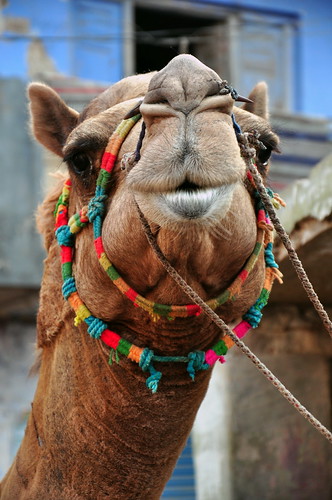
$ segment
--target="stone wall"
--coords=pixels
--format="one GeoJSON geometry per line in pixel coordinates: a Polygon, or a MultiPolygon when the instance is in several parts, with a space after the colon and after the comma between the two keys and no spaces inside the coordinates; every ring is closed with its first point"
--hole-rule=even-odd
{"type": "MultiPolygon", "coordinates": [[[[216,500],[220,498],[218,490],[218,478],[224,478],[229,486],[223,484],[223,491],[228,491],[222,500],[329,500],[332,496],[332,458],[330,445],[276,390],[235,346],[228,355],[226,365],[219,366],[210,387],[211,393],[205,402],[194,430],[198,484],[198,500],[216,500]],[[209,422],[209,416],[215,412],[215,405],[224,403],[231,405],[223,417],[209,422]],[[223,456],[219,457],[219,472],[210,464],[215,463],[215,454],[212,454],[216,441],[224,441],[223,456]],[[204,441],[205,467],[200,459],[204,441]],[[220,395],[220,387],[227,393],[220,395]],[[225,379],[220,383],[220,376],[225,379]]],[[[254,352],[308,410],[326,426],[331,429],[331,369],[332,343],[313,309],[299,306],[271,305],[265,311],[261,327],[249,334],[246,343],[254,352]]]]}

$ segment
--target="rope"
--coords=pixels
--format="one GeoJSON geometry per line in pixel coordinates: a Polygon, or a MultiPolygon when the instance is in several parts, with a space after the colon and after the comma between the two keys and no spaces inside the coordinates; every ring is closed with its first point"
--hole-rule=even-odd
{"type": "Polygon", "coordinates": [[[224,334],[229,336],[240,349],[254,364],[292,406],[306,419],[332,444],[332,433],[311,414],[292,394],[279,380],[259,359],[233,332],[228,326],[201,298],[185,281],[170,264],[162,252],[152,233],[151,229],[140,208],[136,202],[136,204],[139,216],[144,232],[152,249],[168,273],[181,288],[196,304],[200,306],[211,320],[221,329],[224,334]]]}
{"type": "MultiPolygon", "coordinates": [[[[55,221],[56,236],[61,249],[60,256],[63,281],[62,293],[75,312],[74,325],[77,326],[84,321],[88,325],[87,331],[90,336],[103,342],[110,348],[109,363],[119,362],[119,355],[123,355],[134,362],[138,363],[142,370],[150,373],[145,385],[155,394],[162,376],[154,367],[153,362],[186,363],[189,376],[194,380],[197,371],[208,369],[218,361],[223,363],[228,349],[234,344],[230,338],[225,335],[206,351],[194,351],[185,356],[167,356],[155,355],[150,349],[135,345],[109,329],[106,323],[93,315],[81,299],[77,290],[73,273],[74,238],[89,222],[93,222],[95,248],[101,264],[117,288],[136,305],[149,312],[154,322],[162,315],[170,320],[176,317],[198,316],[203,310],[195,304],[189,304],[185,306],[176,306],[154,303],[139,295],[125,283],[109,260],[104,249],[101,235],[105,202],[108,196],[106,191],[121,145],[133,126],[140,119],[139,114],[121,122],[112,135],[103,155],[100,172],[97,179],[95,195],[88,204],[70,218],[68,214],[71,183],[69,179],[65,181],[62,193],[56,206],[55,221]]],[[[257,212],[257,240],[251,255],[231,285],[218,297],[207,302],[212,309],[227,302],[236,300],[244,283],[255,266],[257,260],[265,245],[266,231],[269,227],[263,205],[257,212]]],[[[277,271],[271,246],[265,272],[265,278],[263,288],[257,301],[248,311],[247,317],[234,327],[235,334],[242,339],[252,327],[257,327],[262,315],[261,310],[266,304],[274,279],[282,279],[277,271]]]]}
{"type": "MultiPolygon", "coordinates": [[[[182,361],[188,363],[187,370],[193,380],[196,371],[206,369],[218,359],[223,363],[223,356],[227,351],[226,341],[222,339],[206,353],[197,351],[189,354],[185,357],[170,357],[156,356],[149,348],[139,348],[108,329],[107,324],[92,315],[78,295],[72,272],[74,236],[88,221],[86,209],[72,218],[72,223],[68,224],[68,205],[71,182],[67,180],[56,207],[56,235],[60,244],[64,295],[76,313],[75,323],[76,327],[82,320],[88,324],[88,332],[92,337],[103,340],[111,349],[110,362],[112,362],[114,350],[116,360],[119,353],[138,363],[143,371],[149,371],[150,375],[146,382],[153,393],[157,391],[162,374],[154,368],[152,361],[182,361]],[[211,352],[213,355],[209,363],[211,352]]],[[[225,336],[229,337],[289,402],[305,418],[332,444],[332,433],[319,422],[287,389],[274,375],[250,350],[214,311],[209,305],[202,300],[169,263],[159,247],[143,214],[136,203],[141,222],[148,241],[162,264],[173,279],[191,299],[221,330],[225,336]]],[[[261,200],[288,252],[291,260],[307,293],[315,308],[323,320],[324,325],[332,336],[332,325],[307,276],[288,237],[275,213],[268,191],[264,187],[261,177],[252,164],[255,148],[250,148],[249,141],[255,146],[258,140],[254,134],[249,139],[248,134],[237,134],[239,145],[260,195],[261,200]]],[[[121,144],[124,138],[139,118],[138,115],[121,123],[112,136],[109,143],[112,153],[107,150],[103,157],[101,172],[98,178],[95,197],[89,207],[91,219],[95,218],[94,225],[95,244],[98,257],[104,257],[105,270],[111,272],[111,278],[114,283],[121,277],[113,275],[116,270],[104,255],[101,238],[102,212],[106,186],[121,144]]],[[[258,303],[254,305],[255,311],[250,310],[250,314],[254,314],[255,325],[260,318],[260,310],[266,303],[265,295],[260,297],[258,303]]],[[[276,272],[272,248],[266,248],[269,267],[276,272]]],[[[267,230],[270,228],[265,215],[258,225],[264,222],[267,230]]],[[[126,289],[126,296],[131,291],[126,289]]],[[[252,326],[244,321],[248,327],[252,326]]]]}
{"type": "MultiPolygon", "coordinates": [[[[75,240],[71,237],[86,225],[86,220],[93,222],[94,234],[94,244],[98,259],[105,272],[117,288],[123,294],[137,306],[149,313],[153,320],[157,321],[160,317],[165,317],[170,320],[179,317],[199,316],[203,311],[194,304],[182,305],[169,305],[156,303],[147,299],[130,286],[121,276],[114,265],[109,259],[103,245],[102,232],[103,215],[105,211],[105,204],[107,197],[107,189],[121,144],[131,129],[140,118],[140,115],[135,115],[129,119],[122,121],[110,138],[105,150],[96,184],[95,196],[92,198],[83,214],[83,218],[76,214],[69,220],[69,227],[65,226],[59,228],[57,235],[60,244],[66,244],[75,240]]],[[[258,210],[257,217],[258,230],[256,244],[251,255],[231,285],[218,296],[206,302],[213,310],[225,303],[236,300],[240,293],[243,285],[255,266],[264,245],[264,235],[266,227],[266,216],[264,210],[258,210]]],[[[139,153],[145,133],[145,126],[143,122],[140,136],[134,156],[139,153]]],[[[125,159],[123,167],[129,171],[133,164],[133,157],[132,153],[125,159]]],[[[67,192],[63,195],[66,200],[67,192]]]]}
{"type": "Polygon", "coordinates": [[[325,328],[332,339],[332,323],[310,281],[296,252],[288,235],[282,225],[277,215],[268,193],[263,183],[261,176],[252,161],[247,161],[248,167],[252,175],[258,192],[274,227],[288,253],[290,260],[307,295],[321,319],[325,328]]]}

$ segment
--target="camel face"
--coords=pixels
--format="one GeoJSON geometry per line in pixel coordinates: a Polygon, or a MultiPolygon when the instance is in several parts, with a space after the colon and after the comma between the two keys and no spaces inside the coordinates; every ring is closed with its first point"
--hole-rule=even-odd
{"type": "MultiPolygon", "coordinates": [[[[114,203],[124,207],[135,199],[148,219],[161,227],[171,227],[178,230],[194,227],[220,227],[234,204],[234,197],[241,203],[247,196],[243,183],[245,175],[245,164],[241,157],[232,119],[233,114],[244,131],[257,130],[270,151],[276,147],[277,139],[270,129],[266,119],[266,89],[258,88],[253,96],[256,104],[242,108],[234,107],[234,101],[230,93],[223,92],[226,83],[212,70],[190,55],[179,55],[159,72],[127,78],[117,83],[95,99],[81,115],[66,106],[56,93],[44,85],[34,84],[30,87],[32,121],[35,137],[49,149],[64,158],[74,179],[79,198],[87,198],[92,195],[103,151],[114,129],[124,116],[144,98],[139,110],[142,118],[130,133],[120,151],[118,165],[115,174],[116,193],[114,203]],[[129,171],[121,173],[119,165],[124,154],[135,151],[142,120],[147,128],[140,152],[140,160],[129,171]]],[[[82,202],[78,202],[76,209],[80,208],[82,202]]]]}
{"type": "MultiPolygon", "coordinates": [[[[102,236],[106,253],[120,272],[142,293],[149,293],[159,302],[187,303],[183,293],[172,288],[172,300],[167,296],[170,289],[167,282],[160,279],[160,266],[151,258],[136,210],[136,202],[148,221],[152,224],[159,243],[174,264],[178,264],[191,283],[197,283],[206,299],[216,296],[234,277],[251,253],[256,240],[257,227],[253,201],[245,185],[245,163],[241,156],[232,114],[244,133],[256,131],[260,140],[269,148],[268,152],[276,148],[278,141],[267,123],[266,98],[266,86],[260,83],[249,96],[255,102],[239,108],[234,106],[234,100],[225,87],[225,82],[212,70],[190,55],[182,55],[175,58],[159,72],[125,78],[94,99],[81,114],[68,107],[53,90],[43,84],[32,84],[29,89],[32,123],[35,136],[41,143],[66,161],[72,182],[70,202],[70,214],[76,213],[93,198],[104,150],[117,125],[135,108],[143,116],[131,130],[121,147],[108,189],[109,196],[103,221],[102,236]],[[127,164],[125,170],[121,169],[121,160],[136,151],[143,122],[147,128],[140,149],[140,161],[127,164]],[[139,254],[142,265],[132,267],[139,254]]],[[[124,314],[121,301],[98,262],[93,249],[92,231],[85,229],[76,239],[75,268],[82,298],[95,315],[109,321],[124,314]]],[[[46,246],[53,240],[53,213],[55,201],[51,196],[49,208],[46,202],[49,223],[42,222],[42,231],[46,237],[46,246]]],[[[231,312],[230,317],[245,310],[246,301],[235,310],[231,312]]],[[[265,151],[261,161],[258,151],[257,158],[258,167],[266,161],[265,151]]]]}
{"type": "Polygon", "coordinates": [[[245,168],[237,142],[232,122],[233,100],[230,94],[220,95],[222,81],[219,76],[192,56],[177,56],[162,70],[151,79],[148,91],[140,108],[147,130],[141,153],[141,159],[130,172],[127,180],[128,186],[132,189],[139,204],[148,217],[161,226],[189,221],[200,222],[219,220],[225,217],[231,205],[233,194],[236,187],[243,179],[245,168]]]}

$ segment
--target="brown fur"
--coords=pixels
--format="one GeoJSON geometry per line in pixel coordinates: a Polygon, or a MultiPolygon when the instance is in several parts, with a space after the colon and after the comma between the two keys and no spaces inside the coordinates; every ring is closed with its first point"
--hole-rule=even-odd
{"type": "MultiPolygon", "coordinates": [[[[98,98],[78,117],[48,88],[37,84],[30,87],[31,109],[35,134],[46,147],[69,158],[77,151],[88,153],[93,162],[92,173],[83,181],[72,170],[73,190],[70,201],[70,212],[74,213],[91,197],[102,151],[114,127],[147,91],[147,96],[141,109],[147,128],[140,162],[126,175],[117,165],[111,190],[111,199],[103,226],[103,237],[106,251],[122,275],[137,291],[156,302],[186,304],[188,299],[169,277],[154,256],[141,229],[133,200],[135,196],[149,220],[162,250],[190,285],[205,299],[216,296],[234,279],[253,249],[256,236],[256,223],[252,202],[243,182],[245,169],[233,131],[230,115],[233,109],[233,100],[228,96],[214,96],[209,83],[219,81],[217,75],[190,56],[178,56],[161,73],[126,79],[98,98]],[[185,180],[207,187],[235,184],[229,204],[206,221],[183,221],[165,217],[157,201],[159,193],[173,190],[185,180]]],[[[106,348],[87,335],[85,325],[74,328],[72,311],[62,297],[59,252],[53,233],[53,208],[61,189],[60,185],[46,199],[39,212],[39,227],[44,236],[47,251],[38,318],[38,345],[43,348],[39,382],[23,442],[12,466],[2,484],[1,500],[65,500],[74,499],[153,500],[159,498],[189,434],[197,411],[207,389],[211,371],[197,373],[195,382],[191,381],[182,365],[165,365],[159,391],[153,395],[145,387],[146,376],[138,366],[126,359],[109,367],[106,348]]],[[[109,322],[112,329],[140,346],[146,346],[163,355],[180,355],[198,349],[207,349],[221,334],[206,317],[153,322],[146,313],[136,308],[118,292],[100,267],[93,249],[92,228],[88,227],[77,236],[75,258],[75,275],[79,293],[93,314],[109,322]]],[[[247,283],[239,300],[232,304],[221,307],[218,312],[227,322],[239,316],[257,299],[263,280],[262,258],[247,283]]],[[[238,120],[247,131],[258,127],[262,134],[277,142],[264,120],[244,110],[234,110],[238,120]]],[[[120,152],[120,157],[135,148],[140,128],[139,124],[132,130],[120,152]]]]}

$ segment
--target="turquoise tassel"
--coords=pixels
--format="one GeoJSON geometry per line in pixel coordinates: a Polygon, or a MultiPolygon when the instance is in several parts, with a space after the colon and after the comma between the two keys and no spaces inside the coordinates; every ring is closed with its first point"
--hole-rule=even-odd
{"type": "Polygon", "coordinates": [[[151,390],[153,394],[157,392],[159,382],[162,376],[162,373],[157,371],[150,363],[149,370],[151,375],[150,376],[146,381],[146,386],[151,390]]]}
{"type": "Polygon", "coordinates": [[[189,359],[187,367],[187,371],[193,381],[195,378],[196,371],[200,370],[204,370],[208,368],[209,368],[209,366],[205,361],[205,353],[202,351],[196,351],[188,354],[188,359],[189,359]]]}

